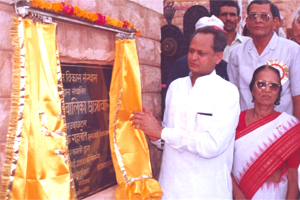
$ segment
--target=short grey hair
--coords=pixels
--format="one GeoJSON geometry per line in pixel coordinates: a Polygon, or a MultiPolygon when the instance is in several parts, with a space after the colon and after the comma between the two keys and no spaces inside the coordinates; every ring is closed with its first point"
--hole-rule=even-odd
{"type": "Polygon", "coordinates": [[[300,15],[300,6],[296,11],[294,17],[294,22],[295,24],[300,15]]]}

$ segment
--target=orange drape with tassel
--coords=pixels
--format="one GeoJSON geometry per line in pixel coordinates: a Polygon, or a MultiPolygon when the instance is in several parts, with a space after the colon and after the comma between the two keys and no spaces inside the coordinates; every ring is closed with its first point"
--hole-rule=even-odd
{"type": "Polygon", "coordinates": [[[110,124],[109,126],[110,142],[113,162],[116,173],[118,185],[116,193],[116,199],[161,199],[162,192],[159,183],[154,179],[152,177],[148,145],[144,134],[141,130],[133,128],[129,120],[132,110],[142,110],[141,95],[141,89],[140,74],[137,54],[136,50],[135,41],[131,39],[123,40],[118,39],[116,42],[115,60],[113,68],[113,72],[110,91],[110,124]]]}
{"type": "Polygon", "coordinates": [[[59,59],[56,38],[56,25],[35,23],[28,19],[16,18],[11,31],[12,39],[15,52],[14,63],[13,87],[11,112],[9,130],[7,141],[6,154],[1,188],[0,199],[74,199],[68,162],[66,137],[65,126],[65,117],[63,107],[63,92],[59,59]]]}

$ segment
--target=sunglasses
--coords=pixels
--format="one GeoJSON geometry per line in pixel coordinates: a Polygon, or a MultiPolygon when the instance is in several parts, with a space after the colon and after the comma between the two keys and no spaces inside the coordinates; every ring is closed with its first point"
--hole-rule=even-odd
{"type": "Polygon", "coordinates": [[[269,90],[276,91],[280,88],[281,85],[279,83],[273,82],[268,82],[260,80],[259,80],[255,82],[256,87],[261,90],[262,89],[266,89],[267,86],[271,89],[269,90]]]}
{"type": "Polygon", "coordinates": [[[250,13],[248,16],[249,21],[255,21],[258,17],[259,15],[261,19],[261,20],[265,22],[268,22],[272,17],[270,14],[266,13],[259,13],[261,14],[257,13],[250,13]]]}

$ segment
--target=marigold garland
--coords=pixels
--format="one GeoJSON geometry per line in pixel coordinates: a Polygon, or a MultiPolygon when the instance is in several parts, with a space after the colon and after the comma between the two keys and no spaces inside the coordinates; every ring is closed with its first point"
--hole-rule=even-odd
{"type": "MultiPolygon", "coordinates": [[[[43,9],[51,10],[55,12],[61,12],[67,14],[68,16],[75,15],[78,17],[86,19],[96,23],[100,25],[105,25],[103,24],[110,25],[115,27],[122,28],[120,27],[127,28],[134,27],[134,25],[130,22],[126,20],[121,21],[113,18],[109,16],[105,16],[98,13],[87,12],[85,9],[81,9],[77,6],[72,7],[74,6],[68,4],[64,2],[58,2],[50,3],[45,0],[30,0],[30,3],[31,1],[33,7],[37,7],[43,9]]],[[[141,32],[140,30],[136,30],[136,36],[140,36],[141,32]]]]}

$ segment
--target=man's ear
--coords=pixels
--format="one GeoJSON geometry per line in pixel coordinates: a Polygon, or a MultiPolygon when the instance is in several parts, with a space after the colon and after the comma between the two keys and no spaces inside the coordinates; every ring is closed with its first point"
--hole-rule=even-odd
{"type": "Polygon", "coordinates": [[[292,28],[294,28],[295,22],[295,20],[293,20],[292,24],[292,28]]]}
{"type": "Polygon", "coordinates": [[[239,23],[241,19],[241,16],[238,16],[238,21],[237,22],[239,23]]]}
{"type": "Polygon", "coordinates": [[[215,60],[217,65],[218,64],[219,64],[223,58],[223,52],[219,52],[215,53],[215,59],[217,60],[215,60]]]}
{"type": "Polygon", "coordinates": [[[272,28],[274,31],[277,26],[279,22],[279,18],[277,17],[276,16],[273,20],[273,26],[272,28]]]}

